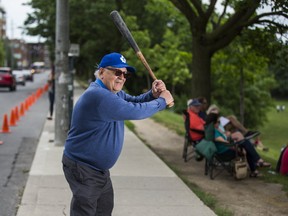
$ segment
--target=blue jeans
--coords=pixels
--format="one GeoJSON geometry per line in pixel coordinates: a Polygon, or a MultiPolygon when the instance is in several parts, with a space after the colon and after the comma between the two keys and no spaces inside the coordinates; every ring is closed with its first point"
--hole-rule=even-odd
{"type": "Polygon", "coordinates": [[[247,158],[247,161],[249,165],[250,169],[252,172],[256,170],[256,165],[258,161],[260,158],[259,154],[257,152],[254,147],[249,140],[245,140],[240,143],[240,147],[243,147],[245,149],[247,156],[246,154],[247,158]]]}
{"type": "Polygon", "coordinates": [[[62,161],[63,165],[63,169],[67,182],[68,182],[73,195],[71,202],[70,211],[70,216],[111,216],[114,205],[114,194],[111,180],[109,171],[98,171],[87,166],[78,163],[74,161],[63,155],[62,161]]]}
{"type": "MultiPolygon", "coordinates": [[[[254,172],[256,169],[256,165],[258,161],[260,158],[259,154],[257,152],[254,147],[249,140],[244,140],[240,142],[239,147],[242,147],[246,152],[247,161],[251,171],[254,172]]],[[[236,157],[236,153],[234,149],[228,149],[228,150],[220,154],[222,159],[228,161],[229,161],[235,158],[236,157]]]]}

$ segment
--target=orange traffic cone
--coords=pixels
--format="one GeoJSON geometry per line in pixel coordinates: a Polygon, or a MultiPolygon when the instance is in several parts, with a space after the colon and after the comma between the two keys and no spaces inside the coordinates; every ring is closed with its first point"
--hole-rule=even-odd
{"type": "Polygon", "coordinates": [[[36,94],[32,93],[31,98],[32,96],[32,104],[34,104],[36,100],[36,94]]]}
{"type": "Polygon", "coordinates": [[[37,89],[36,94],[37,100],[39,98],[41,93],[40,94],[40,89],[37,89]]]}
{"type": "Polygon", "coordinates": [[[14,109],[15,119],[16,123],[19,119],[19,114],[18,107],[17,105],[14,109]]]}
{"type": "Polygon", "coordinates": [[[20,110],[20,114],[19,112],[20,116],[24,116],[25,110],[24,103],[21,103],[20,110]]]}
{"type": "Polygon", "coordinates": [[[25,110],[28,111],[29,109],[30,104],[29,106],[29,100],[27,98],[24,103],[25,110]]]}
{"type": "Polygon", "coordinates": [[[47,85],[46,83],[43,89],[45,90],[43,91],[48,91],[49,87],[49,86],[48,82],[47,85]]]}
{"type": "Polygon", "coordinates": [[[11,110],[10,119],[10,124],[8,125],[13,126],[17,126],[15,118],[15,113],[13,109],[11,110]]]}
{"type": "Polygon", "coordinates": [[[4,116],[3,122],[2,129],[1,133],[10,133],[8,122],[8,118],[6,113],[4,116]]]}
{"type": "Polygon", "coordinates": [[[29,96],[28,99],[29,103],[29,106],[32,106],[33,104],[33,94],[29,96]]]}

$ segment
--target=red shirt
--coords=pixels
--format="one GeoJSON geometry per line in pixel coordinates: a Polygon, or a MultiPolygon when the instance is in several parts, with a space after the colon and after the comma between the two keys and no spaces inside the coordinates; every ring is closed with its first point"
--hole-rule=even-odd
{"type": "MultiPolygon", "coordinates": [[[[205,121],[201,118],[195,113],[189,109],[188,111],[190,118],[190,129],[194,129],[204,131],[204,129],[205,121]]],[[[201,140],[203,137],[204,139],[204,135],[196,132],[192,130],[190,130],[190,136],[194,141],[201,140]]]]}

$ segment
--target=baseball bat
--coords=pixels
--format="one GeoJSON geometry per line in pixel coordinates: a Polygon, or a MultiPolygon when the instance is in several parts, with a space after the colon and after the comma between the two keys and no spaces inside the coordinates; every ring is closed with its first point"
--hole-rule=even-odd
{"type": "MultiPolygon", "coordinates": [[[[143,54],[138,46],[126,24],[119,13],[115,10],[110,13],[110,15],[114,23],[123,36],[129,43],[132,48],[135,52],[137,56],[148,71],[153,80],[157,80],[156,76],[155,75],[150,66],[146,60],[143,54]]],[[[171,103],[167,105],[170,107],[171,107],[175,104],[174,103],[174,102],[171,103]]]]}

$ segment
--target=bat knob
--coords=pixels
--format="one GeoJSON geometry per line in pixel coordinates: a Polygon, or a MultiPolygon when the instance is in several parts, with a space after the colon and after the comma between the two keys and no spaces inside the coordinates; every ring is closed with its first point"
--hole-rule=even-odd
{"type": "Polygon", "coordinates": [[[173,101],[167,105],[169,109],[170,108],[174,106],[174,101],[173,101]]]}

